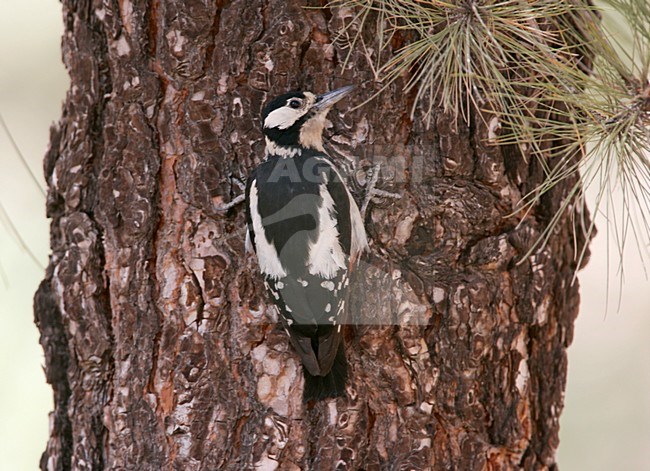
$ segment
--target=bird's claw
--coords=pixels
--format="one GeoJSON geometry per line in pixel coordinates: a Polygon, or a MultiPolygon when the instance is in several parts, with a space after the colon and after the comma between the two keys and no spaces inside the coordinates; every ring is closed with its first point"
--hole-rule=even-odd
{"type": "Polygon", "coordinates": [[[402,195],[397,193],[390,192],[376,188],[379,177],[381,165],[377,163],[370,172],[370,179],[367,185],[366,194],[361,210],[362,217],[365,221],[365,218],[369,204],[373,197],[388,198],[398,200],[396,199],[401,199],[402,195]]]}
{"type": "MultiPolygon", "coordinates": [[[[215,211],[225,212],[238,205],[245,201],[245,193],[241,193],[241,194],[232,199],[231,201],[223,205],[215,205],[215,211]]],[[[235,177],[231,177],[231,181],[243,191],[245,190],[246,185],[239,179],[235,177]]]]}

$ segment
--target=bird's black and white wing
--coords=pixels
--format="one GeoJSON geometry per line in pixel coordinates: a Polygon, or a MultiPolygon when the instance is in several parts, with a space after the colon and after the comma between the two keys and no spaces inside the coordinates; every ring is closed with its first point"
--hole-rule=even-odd
{"type": "Polygon", "coordinates": [[[341,325],[344,321],[346,292],[349,284],[349,273],[367,246],[365,231],[359,210],[339,173],[324,152],[322,134],[328,112],[333,105],[349,94],[354,87],[347,86],[319,95],[306,91],[289,92],[274,98],[262,110],[262,129],[266,144],[264,161],[251,173],[246,188],[247,249],[255,252],[271,300],[278,308],[283,325],[302,360],[305,370],[304,400],[338,396],[344,393],[347,370],[342,339],[341,325]]]}
{"type": "MultiPolygon", "coordinates": [[[[319,157],[315,160],[319,177],[316,181],[282,182],[273,186],[269,181],[273,161],[261,166],[251,175],[246,189],[248,236],[250,247],[254,250],[270,296],[280,312],[282,322],[310,377],[327,377],[333,368],[339,379],[331,379],[333,389],[342,387],[346,373],[341,341],[341,325],[347,322],[345,305],[351,264],[367,246],[366,237],[358,208],[337,171],[327,159],[319,157]],[[343,366],[337,367],[337,358],[343,366]]],[[[303,159],[297,158],[298,165],[307,165],[303,159]]]]}

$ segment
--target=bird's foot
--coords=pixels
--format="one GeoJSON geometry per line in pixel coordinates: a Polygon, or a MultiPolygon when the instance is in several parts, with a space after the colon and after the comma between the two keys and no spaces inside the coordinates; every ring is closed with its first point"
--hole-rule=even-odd
{"type": "Polygon", "coordinates": [[[403,198],[401,194],[390,192],[376,188],[380,173],[381,165],[377,163],[369,172],[370,178],[367,184],[366,195],[361,210],[361,214],[364,221],[368,207],[373,197],[394,199],[395,200],[403,198]]]}
{"type": "Polygon", "coordinates": [[[223,212],[227,211],[245,201],[245,192],[244,192],[246,185],[240,180],[232,176],[231,181],[242,190],[242,193],[234,198],[229,202],[223,205],[215,205],[215,210],[223,212]]]}

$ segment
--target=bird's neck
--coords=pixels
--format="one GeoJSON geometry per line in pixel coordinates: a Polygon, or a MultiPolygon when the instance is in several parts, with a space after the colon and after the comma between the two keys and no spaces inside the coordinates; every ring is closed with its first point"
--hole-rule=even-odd
{"type": "Polygon", "coordinates": [[[319,114],[304,123],[300,130],[299,139],[300,144],[302,147],[309,148],[319,151],[324,152],[322,135],[325,124],[325,114],[319,114]]]}
{"type": "Polygon", "coordinates": [[[325,152],[323,146],[322,139],[313,142],[308,139],[305,141],[301,140],[300,144],[294,145],[281,145],[266,137],[266,157],[273,156],[278,156],[284,158],[292,158],[300,156],[305,151],[312,151],[325,152]]]}
{"type": "Polygon", "coordinates": [[[291,158],[299,156],[302,152],[303,148],[301,146],[293,145],[281,145],[266,137],[266,148],[265,150],[267,159],[270,156],[278,156],[284,158],[291,158]]]}

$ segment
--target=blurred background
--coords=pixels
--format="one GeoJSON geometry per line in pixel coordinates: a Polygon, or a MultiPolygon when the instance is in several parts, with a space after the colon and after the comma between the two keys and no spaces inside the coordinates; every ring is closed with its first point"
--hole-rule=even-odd
{"type": "MultiPolygon", "coordinates": [[[[582,300],[573,343],[569,351],[569,377],[561,423],[559,463],[562,470],[650,470],[650,285],[634,243],[626,244],[624,283],[619,289],[618,255],[615,244],[611,243],[608,251],[605,221],[601,218],[599,226],[600,232],[592,244],[591,262],[580,274],[582,300]]],[[[44,378],[42,353],[32,315],[32,296],[42,278],[48,255],[49,225],[44,212],[44,197],[18,156],[4,130],[0,128],[0,335],[0,470],[36,470],[48,436],[48,414],[52,407],[52,393],[44,378]],[[12,229],[9,218],[37,260],[32,259],[12,229]]],[[[68,82],[67,74],[61,62],[60,45],[62,31],[61,6],[57,0],[0,0],[0,112],[33,173],[44,187],[41,162],[48,144],[49,127],[59,117],[68,82]]]]}

